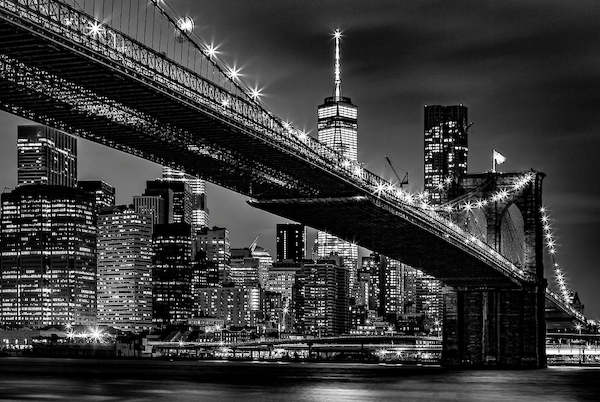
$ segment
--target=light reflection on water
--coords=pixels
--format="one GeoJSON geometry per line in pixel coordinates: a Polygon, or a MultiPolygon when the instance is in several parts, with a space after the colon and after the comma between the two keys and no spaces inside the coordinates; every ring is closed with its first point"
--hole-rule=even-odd
{"type": "Polygon", "coordinates": [[[214,400],[276,400],[331,401],[408,400],[412,401],[451,400],[471,401],[476,400],[505,401],[572,401],[600,399],[600,370],[592,368],[556,368],[528,371],[452,371],[428,367],[413,368],[387,365],[314,363],[272,363],[129,361],[53,359],[2,358],[0,362],[0,400],[28,400],[33,401],[70,400],[87,401],[158,400],[181,401],[214,400]]]}

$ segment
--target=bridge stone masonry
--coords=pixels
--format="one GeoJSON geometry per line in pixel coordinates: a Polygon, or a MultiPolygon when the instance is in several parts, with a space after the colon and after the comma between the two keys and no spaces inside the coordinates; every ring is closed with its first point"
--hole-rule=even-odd
{"type": "MultiPolygon", "coordinates": [[[[443,364],[453,367],[504,367],[535,368],[544,366],[544,305],[546,284],[543,267],[543,235],[540,218],[543,173],[467,175],[459,185],[455,200],[439,208],[407,192],[351,161],[273,115],[261,102],[250,96],[237,77],[218,64],[209,52],[186,34],[158,1],[144,2],[144,10],[134,17],[152,16],[150,29],[129,26],[116,12],[107,24],[78,8],[76,1],[42,0],[0,0],[0,109],[137,156],[184,171],[250,197],[250,205],[324,231],[420,269],[440,279],[448,288],[445,296],[443,364]],[[474,209],[467,206],[485,199],[492,200],[474,209]]],[[[573,310],[558,298],[551,298],[557,309],[573,316],[573,310]]],[[[121,1],[104,0],[111,10],[126,9],[121,1]]]]}
{"type": "MultiPolygon", "coordinates": [[[[496,201],[483,207],[477,220],[467,208],[453,218],[468,226],[471,218],[482,227],[481,231],[487,243],[508,254],[507,242],[515,239],[504,239],[509,232],[503,226],[512,223],[505,219],[512,204],[516,206],[521,222],[523,248],[512,254],[515,262],[536,279],[530,283],[523,283],[518,289],[492,286],[460,285],[452,289],[447,288],[444,294],[443,364],[450,367],[502,367],[535,368],[544,367],[546,363],[545,348],[546,327],[545,316],[546,281],[544,277],[543,256],[543,235],[540,213],[542,205],[542,181],[545,174],[536,172],[531,184],[514,197],[496,201]]],[[[500,189],[512,186],[522,174],[508,173],[469,174],[462,179],[459,187],[463,193],[456,199],[465,202],[488,199],[500,189]]]]}

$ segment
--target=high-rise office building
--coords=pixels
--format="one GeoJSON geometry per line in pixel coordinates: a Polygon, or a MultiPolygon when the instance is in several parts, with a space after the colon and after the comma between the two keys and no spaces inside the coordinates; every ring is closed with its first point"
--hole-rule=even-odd
{"type": "Polygon", "coordinates": [[[191,214],[190,223],[192,227],[192,232],[194,233],[204,227],[209,227],[209,211],[207,205],[206,188],[206,184],[204,180],[198,178],[177,170],[167,167],[163,167],[162,174],[162,179],[168,181],[175,181],[184,182],[189,185],[191,192],[191,214]]]}
{"type": "Polygon", "coordinates": [[[98,287],[97,291],[98,311],[98,324],[110,326],[127,331],[138,331],[150,328],[152,323],[152,232],[153,224],[150,215],[136,212],[132,207],[124,206],[103,209],[98,216],[98,287]]]}
{"type": "Polygon", "coordinates": [[[231,251],[230,270],[232,282],[237,286],[244,287],[259,287],[260,283],[259,279],[260,275],[260,260],[257,258],[252,256],[252,251],[248,248],[232,248],[231,251]]]}
{"type": "MultiPolygon", "coordinates": [[[[358,111],[357,107],[352,103],[350,98],[341,96],[341,79],[340,48],[341,32],[337,29],[334,34],[335,43],[334,54],[334,92],[333,96],[325,98],[324,103],[318,107],[318,140],[339,153],[345,158],[351,161],[357,161],[357,139],[358,121],[357,117],[358,111]]],[[[338,238],[328,233],[319,231],[317,237],[319,258],[326,258],[331,255],[337,255],[343,257],[343,265],[349,269],[350,279],[349,283],[351,296],[355,298],[357,290],[358,246],[338,238]]]]}
{"type": "Polygon", "coordinates": [[[48,127],[39,125],[18,126],[17,153],[17,164],[18,185],[37,184],[57,185],[70,187],[74,187],[77,182],[77,143],[75,138],[64,133],[48,127]]]}
{"type": "Polygon", "coordinates": [[[99,210],[103,208],[109,208],[115,206],[115,197],[116,191],[114,187],[105,182],[101,180],[97,180],[93,181],[80,181],[77,183],[77,187],[85,191],[94,195],[96,209],[99,210]]]}
{"type": "Polygon", "coordinates": [[[259,261],[258,273],[260,286],[264,286],[268,278],[268,270],[272,267],[273,263],[273,259],[269,251],[260,246],[254,244],[250,248],[251,256],[259,261]]]}
{"type": "Polygon", "coordinates": [[[4,325],[39,327],[54,325],[90,325],[96,322],[96,220],[95,202],[92,195],[82,190],[70,187],[35,184],[17,187],[14,191],[2,194],[2,227],[0,239],[1,266],[0,275],[0,323],[4,325]]]}
{"type": "Polygon", "coordinates": [[[229,229],[223,228],[215,227],[211,228],[201,228],[195,235],[195,248],[198,250],[203,250],[206,254],[206,260],[214,263],[218,271],[220,283],[226,283],[230,281],[230,270],[231,248],[229,236],[229,229]]]}
{"type": "MultiPolygon", "coordinates": [[[[141,213],[150,215],[152,219],[152,224],[164,224],[168,223],[168,215],[166,211],[166,203],[164,198],[158,195],[152,196],[143,196],[133,196],[133,202],[135,211],[141,213]]],[[[172,220],[172,214],[171,217],[172,220]]]]}
{"type": "Polygon", "coordinates": [[[424,107],[424,186],[434,203],[444,203],[454,196],[458,179],[467,172],[468,142],[468,108],[462,105],[447,106],[435,105],[429,105],[424,107]]]}
{"type": "Polygon", "coordinates": [[[192,212],[192,196],[191,189],[188,183],[183,181],[150,180],[146,182],[146,189],[143,196],[158,196],[164,199],[164,216],[158,220],[168,223],[186,223],[191,224],[192,212]]]}
{"type": "Polygon", "coordinates": [[[272,292],[276,292],[282,294],[283,301],[291,306],[291,303],[293,295],[293,288],[295,281],[296,274],[302,267],[303,263],[300,263],[284,261],[285,262],[277,262],[269,269],[267,282],[265,286],[265,289],[272,292]]]}
{"type": "Polygon", "coordinates": [[[153,311],[153,322],[160,326],[182,324],[192,317],[192,309],[193,305],[192,294],[193,265],[192,260],[192,245],[190,224],[184,223],[170,223],[172,224],[155,225],[153,233],[152,281],[153,311]]]}
{"type": "Polygon", "coordinates": [[[241,327],[255,326],[258,322],[261,311],[261,289],[254,287],[215,287],[199,289],[197,302],[198,306],[197,316],[202,317],[216,317],[224,320],[226,326],[241,327]]]}
{"type": "Polygon", "coordinates": [[[295,324],[299,332],[306,335],[325,336],[334,336],[347,332],[349,324],[348,269],[342,266],[339,257],[328,260],[321,260],[314,264],[305,264],[297,273],[293,294],[294,304],[295,324]]]}
{"type": "Polygon", "coordinates": [[[429,275],[424,274],[422,271],[418,270],[415,274],[415,305],[416,311],[424,316],[424,326],[426,330],[431,330],[436,327],[442,322],[443,306],[443,302],[442,285],[440,281],[429,275]]]}
{"type": "Polygon", "coordinates": [[[276,229],[276,258],[278,262],[288,260],[296,262],[302,261],[305,257],[305,252],[306,230],[304,225],[300,224],[277,224],[276,229]]]}

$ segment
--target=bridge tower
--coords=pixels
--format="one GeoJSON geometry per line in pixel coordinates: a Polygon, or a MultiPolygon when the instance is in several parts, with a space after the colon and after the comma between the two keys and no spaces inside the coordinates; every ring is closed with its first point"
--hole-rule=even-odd
{"type": "MultiPolygon", "coordinates": [[[[488,285],[480,286],[469,284],[456,286],[444,294],[443,365],[450,367],[477,367],[540,368],[546,366],[545,345],[546,332],[544,312],[546,281],[544,277],[543,258],[543,229],[540,221],[543,173],[535,172],[535,179],[513,198],[490,203],[476,212],[464,212],[454,217],[459,224],[467,226],[473,232],[479,231],[479,237],[508,257],[513,263],[532,276],[532,282],[513,287],[488,285]]],[[[467,175],[462,178],[461,185],[463,191],[462,202],[486,199],[501,189],[510,187],[522,174],[485,173],[467,175]]]]}

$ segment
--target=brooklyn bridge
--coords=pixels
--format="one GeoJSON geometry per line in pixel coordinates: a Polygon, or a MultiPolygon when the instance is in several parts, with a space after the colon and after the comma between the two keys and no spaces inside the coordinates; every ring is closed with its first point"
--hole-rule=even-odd
{"type": "Polygon", "coordinates": [[[432,204],[424,193],[412,194],[324,145],[291,124],[273,114],[261,100],[257,90],[244,85],[236,68],[226,66],[215,58],[214,47],[200,41],[183,21],[161,1],[136,1],[0,0],[0,107],[5,111],[166,166],[178,169],[249,197],[249,205],[313,227],[423,270],[445,283],[442,359],[448,367],[545,367],[546,326],[591,324],[572,303],[573,290],[567,288],[562,269],[558,263],[547,212],[542,201],[544,173],[537,171],[468,174],[455,186],[455,198],[441,205],[432,204]],[[556,284],[550,287],[544,275],[544,254],[552,261],[556,284]]]}

